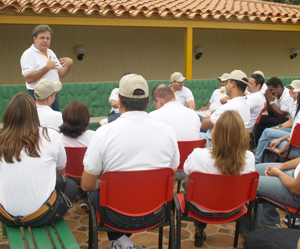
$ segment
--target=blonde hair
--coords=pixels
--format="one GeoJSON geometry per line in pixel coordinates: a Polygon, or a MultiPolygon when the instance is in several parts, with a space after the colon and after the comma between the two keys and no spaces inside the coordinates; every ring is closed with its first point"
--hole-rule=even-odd
{"type": "Polygon", "coordinates": [[[250,136],[248,132],[245,127],[244,123],[241,117],[237,111],[226,111],[221,115],[216,123],[212,132],[212,142],[211,140],[213,146],[210,150],[211,155],[215,160],[214,166],[218,168],[222,174],[231,175],[240,175],[244,168],[245,167],[246,151],[249,147],[249,142],[250,136]]]}

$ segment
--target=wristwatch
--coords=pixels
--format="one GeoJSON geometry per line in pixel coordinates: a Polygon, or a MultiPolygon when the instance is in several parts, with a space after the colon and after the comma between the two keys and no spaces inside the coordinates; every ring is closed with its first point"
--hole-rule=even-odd
{"type": "Polygon", "coordinates": [[[269,104],[270,105],[274,104],[274,101],[270,101],[269,104]]]}
{"type": "Polygon", "coordinates": [[[284,126],[281,124],[278,125],[280,129],[281,128],[284,126]]]}

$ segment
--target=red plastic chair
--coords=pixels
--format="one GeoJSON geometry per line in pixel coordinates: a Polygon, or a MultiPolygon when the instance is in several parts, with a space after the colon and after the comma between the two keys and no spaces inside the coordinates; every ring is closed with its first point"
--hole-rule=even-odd
{"type": "Polygon", "coordinates": [[[289,155],[291,150],[293,146],[299,147],[300,149],[300,124],[297,124],[294,128],[293,133],[290,140],[290,146],[288,150],[287,155],[284,155],[277,152],[271,149],[266,148],[263,153],[262,159],[262,163],[264,162],[264,158],[266,154],[273,154],[279,157],[280,162],[282,162],[282,163],[286,161],[292,160],[294,158],[290,158],[289,155]]]}
{"type": "Polygon", "coordinates": [[[162,244],[163,226],[170,226],[169,248],[175,248],[175,223],[172,209],[174,177],[174,170],[170,168],[163,168],[161,169],[157,169],[138,171],[123,171],[105,172],[101,175],[100,182],[100,215],[92,204],[90,204],[89,227],[89,248],[98,248],[98,235],[97,231],[118,231],[126,233],[137,233],[149,230],[155,228],[159,228],[159,248],[162,248],[162,244]],[[167,214],[165,220],[155,225],[144,229],[130,230],[124,230],[112,227],[105,222],[106,207],[118,212],[127,216],[136,217],[144,216],[153,213],[165,204],[167,204],[167,214]]]}
{"type": "MultiPolygon", "coordinates": [[[[198,172],[194,172],[189,175],[187,190],[185,199],[182,193],[175,195],[174,199],[176,207],[177,223],[177,248],[180,249],[181,229],[181,220],[194,221],[199,221],[210,224],[221,224],[236,221],[236,227],[234,243],[234,247],[237,247],[240,222],[242,220],[250,219],[251,223],[253,223],[251,212],[256,195],[259,176],[258,172],[254,172],[243,174],[239,176],[233,176],[213,174],[198,172]],[[223,213],[230,212],[242,207],[242,210],[228,217],[216,218],[209,218],[201,216],[190,211],[190,206],[192,203],[200,207],[213,213],[223,213]],[[248,207],[244,204],[249,203],[248,207]]],[[[251,228],[253,228],[254,224],[251,224],[251,228]]]]}
{"type": "Polygon", "coordinates": [[[297,208],[293,208],[284,204],[278,202],[266,197],[260,196],[257,199],[256,204],[254,210],[255,218],[254,218],[256,221],[258,205],[262,203],[268,203],[282,210],[287,214],[286,216],[288,220],[288,228],[295,228],[295,224],[296,218],[300,218],[300,205],[297,210],[297,208]],[[293,222],[291,221],[293,218],[293,222]]]}
{"type": "MultiPolygon", "coordinates": [[[[183,141],[178,141],[178,145],[180,156],[180,163],[177,169],[177,172],[183,172],[183,166],[188,156],[192,153],[195,148],[205,148],[206,144],[206,139],[200,139],[202,140],[183,141]]],[[[181,184],[181,180],[178,180],[177,183],[177,193],[181,192],[180,191],[181,184]]]]}
{"type": "Polygon", "coordinates": [[[67,156],[67,162],[65,171],[65,175],[76,178],[81,178],[84,169],[83,160],[84,156],[87,149],[87,147],[65,147],[66,152],[67,156]]]}

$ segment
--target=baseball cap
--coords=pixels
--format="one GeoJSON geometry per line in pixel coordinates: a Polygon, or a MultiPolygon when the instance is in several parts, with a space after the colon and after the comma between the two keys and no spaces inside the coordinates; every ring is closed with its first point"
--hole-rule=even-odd
{"type": "Polygon", "coordinates": [[[290,84],[285,87],[293,87],[293,89],[294,87],[293,92],[300,92],[300,80],[294,80],[290,83],[292,84],[290,84]]]}
{"type": "Polygon", "coordinates": [[[247,85],[248,85],[249,82],[248,81],[247,75],[242,71],[240,70],[236,70],[232,71],[229,75],[228,78],[224,79],[225,80],[231,79],[232,80],[236,80],[241,82],[247,85]]]}
{"type": "Polygon", "coordinates": [[[57,92],[61,90],[62,86],[61,82],[59,81],[53,83],[51,80],[46,79],[42,79],[42,80],[38,82],[35,88],[34,93],[34,94],[36,98],[41,100],[45,99],[51,95],[55,92],[57,92]]]}
{"type": "Polygon", "coordinates": [[[175,81],[180,82],[182,82],[187,79],[184,77],[183,76],[180,72],[175,72],[171,75],[170,80],[171,82],[175,81]]]}
{"type": "Polygon", "coordinates": [[[224,81],[228,78],[229,74],[230,73],[226,73],[222,74],[222,76],[218,77],[217,80],[222,81],[224,81]]]}
{"type": "Polygon", "coordinates": [[[147,98],[149,95],[149,91],[147,81],[140,75],[134,74],[130,74],[122,77],[119,83],[119,94],[125,97],[130,98],[147,98]],[[140,89],[144,91],[144,94],[142,95],[134,95],[134,91],[137,89],[140,89]]]}
{"type": "Polygon", "coordinates": [[[262,76],[263,77],[264,77],[264,73],[261,71],[257,71],[259,70],[255,71],[254,70],[253,74],[258,74],[262,76]]]}

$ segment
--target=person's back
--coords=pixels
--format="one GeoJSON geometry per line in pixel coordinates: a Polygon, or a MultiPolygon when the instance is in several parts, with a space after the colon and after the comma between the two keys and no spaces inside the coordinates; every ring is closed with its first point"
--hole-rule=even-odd
{"type": "MultiPolygon", "coordinates": [[[[173,158],[177,145],[178,144],[173,142],[176,141],[176,136],[174,132],[169,126],[150,117],[146,112],[134,111],[124,112],[116,121],[102,127],[95,132],[95,136],[91,140],[90,145],[85,158],[87,165],[89,160],[90,155],[94,155],[94,153],[101,153],[103,165],[103,171],[130,170],[138,170],[159,168],[168,167],[171,165],[177,167],[176,163],[170,160],[173,158]],[[93,147],[97,152],[92,149],[93,147]]],[[[175,162],[178,158],[174,158],[175,162]]]]}
{"type": "Polygon", "coordinates": [[[3,128],[0,134],[0,164],[1,170],[0,179],[0,203],[2,207],[0,214],[0,221],[11,226],[28,226],[32,227],[48,225],[60,220],[67,211],[70,205],[74,200],[77,194],[77,188],[76,183],[69,179],[65,180],[63,186],[58,179],[63,179],[66,162],[66,153],[58,134],[55,130],[40,127],[36,106],[32,97],[24,93],[18,93],[9,103],[3,117],[3,128]],[[5,216],[3,212],[3,208],[7,211],[5,216]],[[18,217],[16,220],[11,216],[18,217]]]}
{"type": "Polygon", "coordinates": [[[196,112],[189,108],[185,107],[176,100],[174,94],[170,88],[166,84],[161,84],[156,86],[153,90],[152,95],[155,105],[156,110],[151,112],[149,115],[152,117],[169,125],[173,128],[175,132],[177,137],[177,141],[186,141],[195,140],[199,139],[200,128],[201,124],[200,120],[196,112]],[[162,101],[162,106],[158,106],[158,101],[162,101]]]}

